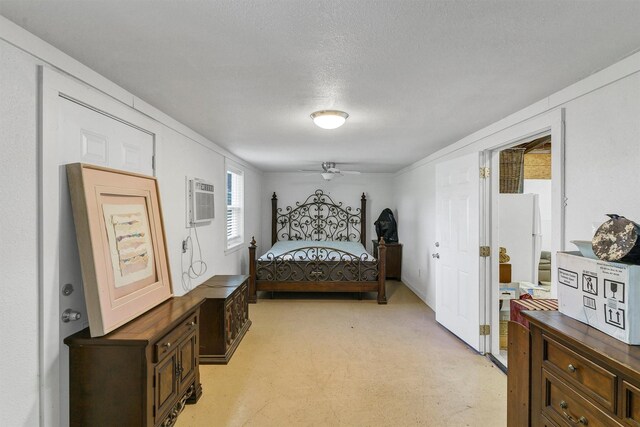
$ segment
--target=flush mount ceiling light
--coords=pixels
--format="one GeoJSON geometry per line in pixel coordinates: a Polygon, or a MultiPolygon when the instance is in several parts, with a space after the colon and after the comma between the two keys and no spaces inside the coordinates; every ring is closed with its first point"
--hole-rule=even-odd
{"type": "Polygon", "coordinates": [[[349,116],[347,113],[341,111],[333,110],[323,110],[321,111],[316,111],[310,115],[316,125],[324,129],[335,129],[343,125],[349,116]]]}

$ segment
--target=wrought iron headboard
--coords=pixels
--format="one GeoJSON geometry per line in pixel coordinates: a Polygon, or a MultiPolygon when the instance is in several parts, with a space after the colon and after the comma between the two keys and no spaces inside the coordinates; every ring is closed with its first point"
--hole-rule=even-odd
{"type": "Polygon", "coordinates": [[[296,202],[295,206],[289,206],[284,209],[277,207],[277,197],[275,191],[272,197],[272,246],[279,240],[347,241],[359,241],[366,247],[366,195],[361,195],[361,208],[343,207],[342,202],[338,203],[334,202],[330,196],[318,189],[303,202],[296,202]]]}

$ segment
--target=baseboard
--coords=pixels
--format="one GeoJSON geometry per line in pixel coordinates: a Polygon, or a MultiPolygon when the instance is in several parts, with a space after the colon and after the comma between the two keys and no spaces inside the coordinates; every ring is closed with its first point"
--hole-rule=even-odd
{"type": "Polygon", "coordinates": [[[400,281],[408,288],[422,301],[432,310],[435,312],[435,309],[428,303],[426,299],[426,295],[418,291],[417,288],[403,277],[402,277],[400,281]]]}
{"type": "Polygon", "coordinates": [[[509,373],[508,372],[507,367],[494,356],[491,354],[489,353],[485,356],[494,364],[505,374],[509,373]]]}

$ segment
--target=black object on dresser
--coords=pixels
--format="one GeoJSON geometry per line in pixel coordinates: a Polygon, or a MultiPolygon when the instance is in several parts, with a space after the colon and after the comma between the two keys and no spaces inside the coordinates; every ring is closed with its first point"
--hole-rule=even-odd
{"type": "MultiPolygon", "coordinates": [[[[385,240],[386,252],[386,278],[401,280],[402,258],[402,243],[386,243],[385,240]]],[[[373,254],[375,258],[378,258],[378,249],[379,243],[377,240],[373,240],[373,254]]]]}
{"type": "Polygon", "coordinates": [[[114,331],[101,337],[91,338],[87,328],[66,338],[64,342],[69,346],[70,368],[70,426],[172,426],[186,403],[196,403],[202,392],[199,373],[198,340],[199,310],[202,299],[188,297],[173,297],[114,331]]]}
{"type": "Polygon", "coordinates": [[[225,364],[229,361],[251,324],[248,314],[248,275],[218,275],[209,279],[191,291],[188,295],[206,299],[201,308],[200,339],[199,354],[201,364],[225,364]]]}

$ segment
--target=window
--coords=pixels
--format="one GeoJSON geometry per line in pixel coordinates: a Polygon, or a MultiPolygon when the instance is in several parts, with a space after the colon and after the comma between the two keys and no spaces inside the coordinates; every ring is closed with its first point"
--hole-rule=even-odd
{"type": "Polygon", "coordinates": [[[226,216],[226,248],[230,249],[243,243],[244,221],[244,213],[243,209],[244,201],[244,179],[243,172],[233,167],[227,166],[226,171],[226,203],[227,207],[226,216]]]}

